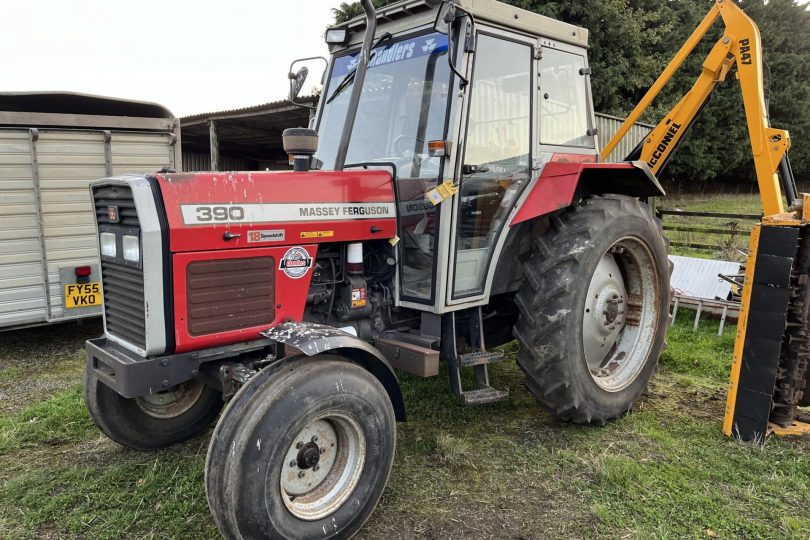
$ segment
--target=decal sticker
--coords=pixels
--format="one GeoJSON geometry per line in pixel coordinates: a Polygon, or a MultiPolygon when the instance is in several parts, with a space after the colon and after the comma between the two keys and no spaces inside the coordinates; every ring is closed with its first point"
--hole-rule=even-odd
{"type": "Polygon", "coordinates": [[[428,198],[420,199],[402,202],[399,205],[399,212],[401,217],[418,215],[422,215],[434,212],[434,205],[428,198]]]}
{"type": "Polygon", "coordinates": [[[747,38],[739,40],[740,48],[741,64],[749,65],[752,64],[752,58],[750,42],[751,41],[747,38]]]}
{"type": "Polygon", "coordinates": [[[285,230],[252,230],[247,232],[247,239],[249,243],[274,242],[285,240],[285,230]]]}
{"type": "Polygon", "coordinates": [[[215,205],[205,204],[184,204],[180,206],[184,224],[189,225],[197,225],[246,222],[253,223],[274,223],[311,221],[339,221],[365,219],[396,218],[396,208],[393,202],[384,202],[374,203],[364,202],[350,203],[296,203],[242,204],[238,205],[226,204],[215,205]]]}
{"type": "Polygon", "coordinates": [[[304,239],[315,238],[325,238],[334,236],[334,231],[311,231],[307,232],[300,232],[300,238],[304,239]]]}
{"type": "MultiPolygon", "coordinates": [[[[448,50],[447,36],[440,34],[431,34],[376,47],[372,52],[368,68],[407,61],[409,59],[427,56],[438,56],[446,54],[448,50]]],[[[344,76],[357,67],[359,53],[347,55],[335,59],[332,78],[344,76]]]]}
{"type": "Polygon", "coordinates": [[[651,166],[656,164],[661,158],[677,134],[681,127],[681,124],[677,124],[672,121],[667,131],[654,151],[649,162],[651,166]]]}
{"type": "Polygon", "coordinates": [[[366,298],[366,288],[353,288],[351,292],[351,307],[356,308],[365,307],[367,303],[366,298]]]}
{"type": "Polygon", "coordinates": [[[289,277],[293,279],[297,279],[306,275],[312,264],[312,260],[307,252],[304,248],[296,246],[289,249],[284,255],[281,260],[279,269],[283,271],[289,277]]]}

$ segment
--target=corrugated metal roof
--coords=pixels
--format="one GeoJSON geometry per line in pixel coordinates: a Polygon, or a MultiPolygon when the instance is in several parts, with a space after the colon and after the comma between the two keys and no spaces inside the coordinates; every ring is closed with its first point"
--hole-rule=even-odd
{"type": "MultiPolygon", "coordinates": [[[[182,117],[180,122],[183,126],[194,124],[213,119],[224,118],[232,116],[256,115],[272,113],[278,110],[292,106],[287,99],[247,107],[204,113],[182,117]]],[[[641,139],[646,136],[654,126],[649,124],[639,122],[635,124],[609,157],[609,161],[619,161],[629,154],[641,139]]],[[[596,112],[596,121],[601,143],[605,144],[618,130],[624,120],[617,117],[596,112]]],[[[318,101],[318,96],[309,96],[299,99],[300,103],[312,106],[316,105],[318,101]]]]}
{"type": "MultiPolygon", "coordinates": [[[[182,117],[180,119],[182,124],[195,123],[199,121],[204,120],[234,116],[248,115],[252,113],[257,114],[271,113],[282,108],[294,106],[286,99],[282,100],[246,107],[220,111],[203,113],[182,117]]],[[[317,103],[319,97],[315,96],[306,96],[298,99],[298,103],[311,106],[317,103]]]]}
{"type": "Polygon", "coordinates": [[[671,285],[677,295],[712,300],[719,298],[725,300],[731,291],[731,284],[727,281],[719,278],[717,274],[734,275],[740,273],[740,263],[735,262],[704,259],[670,255],[670,260],[674,263],[674,267],[671,280],[671,285]]]}

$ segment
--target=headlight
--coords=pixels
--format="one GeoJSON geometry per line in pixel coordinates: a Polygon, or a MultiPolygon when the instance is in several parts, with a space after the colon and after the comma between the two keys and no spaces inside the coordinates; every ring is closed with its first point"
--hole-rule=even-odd
{"type": "Polygon", "coordinates": [[[102,255],[115,258],[117,254],[116,247],[116,237],[114,233],[104,232],[100,234],[100,250],[102,255]]]}
{"type": "Polygon", "coordinates": [[[140,261],[139,246],[139,239],[137,236],[125,235],[123,238],[123,258],[129,261],[136,262],[140,261]]]}
{"type": "Polygon", "coordinates": [[[348,32],[346,28],[331,28],[327,29],[325,36],[326,43],[331,45],[336,44],[344,44],[348,39],[348,32]]]}

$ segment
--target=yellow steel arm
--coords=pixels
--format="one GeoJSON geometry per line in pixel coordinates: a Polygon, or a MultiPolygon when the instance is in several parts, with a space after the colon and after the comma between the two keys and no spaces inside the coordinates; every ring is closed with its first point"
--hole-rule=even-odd
{"type": "Polygon", "coordinates": [[[781,161],[790,146],[788,131],[770,128],[764,93],[761,38],[756,24],[731,0],[715,0],[715,4],[628,117],[616,134],[602,150],[602,159],[606,158],[653,101],[718,18],[722,18],[726,31],[712,49],[703,64],[702,72],[695,84],[649,134],[642,144],[640,158],[648,163],[654,174],[660,170],[690,125],[699,113],[718,84],[724,80],[731,67],[736,63],[742,92],[749,134],[763,208],[766,216],[781,214],[785,211],[777,173],[781,161]]]}

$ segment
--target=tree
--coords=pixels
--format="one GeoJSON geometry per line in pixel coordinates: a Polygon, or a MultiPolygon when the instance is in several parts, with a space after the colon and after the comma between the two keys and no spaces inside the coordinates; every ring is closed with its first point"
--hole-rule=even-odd
{"type": "MultiPolygon", "coordinates": [[[[622,116],[629,113],[707,12],[711,4],[705,0],[680,0],[663,2],[654,0],[505,0],[510,4],[589,29],[589,61],[593,70],[592,83],[594,104],[597,111],[622,116]]],[[[770,103],[772,125],[788,129],[794,145],[791,152],[791,161],[798,180],[810,181],[810,44],[800,37],[810,34],[810,12],[795,0],[736,0],[760,28],[766,60],[772,72],[770,103]]],[[[724,84],[719,87],[667,166],[664,179],[695,183],[722,180],[753,182],[754,177],[752,159],[738,81],[731,72],[724,84]]],[[[657,122],[694,83],[706,55],[720,35],[722,24],[718,23],[681,68],[681,72],[664,90],[644,118],[647,122],[657,122]]],[[[338,24],[363,13],[359,3],[344,3],[334,12],[338,24]]],[[[378,7],[390,4],[393,0],[373,0],[378,7]]]]}

